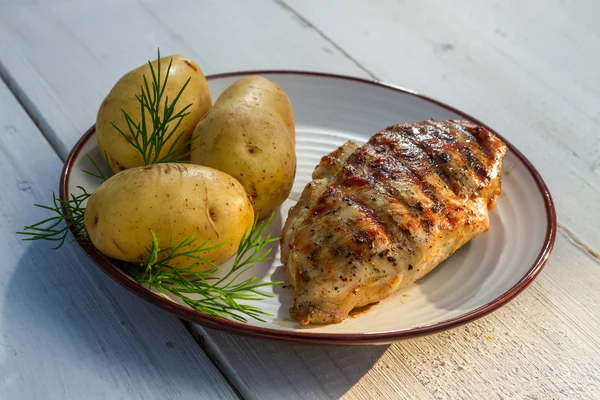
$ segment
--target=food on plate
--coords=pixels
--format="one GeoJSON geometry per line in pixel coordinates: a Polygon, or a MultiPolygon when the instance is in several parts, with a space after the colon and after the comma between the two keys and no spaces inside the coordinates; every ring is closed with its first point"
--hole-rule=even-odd
{"type": "Polygon", "coordinates": [[[190,152],[190,142],[194,128],[198,122],[211,108],[211,97],[207,82],[201,69],[192,61],[182,56],[175,55],[159,58],[150,63],[141,66],[125,74],[113,87],[99,107],[96,123],[96,136],[101,155],[105,153],[114,173],[130,168],[154,163],[165,157],[174,160],[179,156],[190,152]],[[141,129],[148,139],[152,134],[155,140],[149,140],[152,145],[148,146],[139,139],[141,150],[132,145],[130,141],[136,141],[136,135],[141,129]],[[171,107],[176,100],[176,105],[165,112],[165,100],[171,107]],[[146,126],[141,125],[139,130],[135,127],[142,122],[144,114],[146,126]],[[142,111],[141,100],[144,95],[146,107],[142,111]],[[131,120],[126,119],[124,111],[130,116],[131,120]],[[180,117],[182,112],[187,115],[180,117]],[[167,122],[168,117],[173,119],[167,122]]]}
{"type": "Polygon", "coordinates": [[[253,200],[255,213],[261,218],[266,217],[287,198],[292,188],[296,169],[295,134],[293,110],[288,97],[280,87],[268,79],[258,76],[249,76],[236,81],[222,93],[204,119],[199,122],[194,132],[194,147],[191,154],[191,162],[221,170],[237,179],[244,187],[253,200]]]}
{"type": "MultiPolygon", "coordinates": [[[[164,248],[169,242],[177,244],[192,236],[196,238],[196,244],[187,246],[191,249],[208,240],[210,245],[224,244],[215,249],[198,254],[218,266],[234,255],[244,234],[251,230],[254,220],[254,214],[250,200],[240,183],[225,173],[208,167],[189,164],[163,163],[128,169],[113,176],[100,185],[89,198],[85,210],[84,221],[87,232],[94,246],[105,255],[120,260],[137,263],[147,263],[149,253],[147,249],[153,242],[152,230],[164,248]]],[[[185,268],[199,261],[188,257],[174,259],[171,266],[175,268],[185,268]]],[[[210,263],[202,262],[191,269],[195,271],[209,270],[213,267],[210,263]]]]}
{"type": "Polygon", "coordinates": [[[194,310],[213,316],[244,322],[251,318],[261,321],[272,314],[256,305],[258,301],[272,296],[264,288],[284,283],[277,281],[266,281],[249,273],[254,266],[271,258],[272,245],[279,240],[266,231],[275,214],[269,212],[286,198],[291,189],[296,167],[294,117],[288,97],[279,86],[260,76],[247,77],[233,84],[217,102],[216,110],[199,129],[202,143],[196,154],[202,165],[190,164],[194,129],[212,106],[208,84],[200,68],[190,60],[181,56],[160,57],[159,51],[157,59],[126,74],[116,83],[98,109],[95,133],[103,163],[87,153],[88,168],[82,172],[103,182],[93,191],[87,191],[92,184],[86,181],[86,187],[78,186],[64,198],[53,197],[50,205],[36,205],[53,214],[17,232],[27,240],[45,240],[55,243],[54,249],[60,248],[71,233],[90,255],[97,256],[99,252],[111,259],[108,263],[148,290],[172,298],[194,310]],[[236,179],[223,170],[237,172],[236,179]]]}
{"type": "Polygon", "coordinates": [[[507,146],[487,129],[470,121],[428,121],[392,126],[377,133],[363,146],[349,142],[323,158],[297,204],[291,208],[281,237],[281,260],[287,269],[288,280],[295,287],[290,315],[303,325],[321,323],[335,323],[343,321],[353,309],[377,302],[423,277],[472,238],[489,229],[488,211],[492,209],[501,190],[501,167],[507,146]]]}

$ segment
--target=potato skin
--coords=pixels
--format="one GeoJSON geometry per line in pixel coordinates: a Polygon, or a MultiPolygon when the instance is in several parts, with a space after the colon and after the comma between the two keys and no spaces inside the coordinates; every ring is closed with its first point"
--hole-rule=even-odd
{"type": "MultiPolygon", "coordinates": [[[[106,151],[112,169],[115,173],[125,169],[145,165],[139,151],[135,148],[112,126],[113,121],[124,133],[129,133],[125,119],[121,110],[125,110],[137,123],[141,117],[139,103],[135,96],[141,94],[144,74],[150,86],[152,84],[151,71],[147,63],[123,75],[114,86],[99,107],[96,122],[96,136],[101,155],[106,151]]],[[[160,58],[161,70],[161,83],[164,79],[170,61],[172,62],[160,112],[164,110],[164,100],[167,96],[171,103],[189,77],[189,82],[178,102],[175,113],[191,103],[193,105],[187,110],[191,113],[184,117],[177,132],[184,132],[178,145],[190,141],[194,128],[198,122],[211,108],[212,102],[207,82],[201,69],[192,61],[182,56],[175,55],[160,58]]],[[[167,143],[160,155],[165,155],[172,143],[176,140],[176,133],[167,143]]],[[[149,125],[148,134],[152,133],[152,124],[149,117],[145,117],[149,125]]],[[[153,60],[152,65],[157,74],[158,60],[153,60]]]]}
{"type": "Polygon", "coordinates": [[[194,148],[191,155],[191,161],[196,164],[204,165],[221,170],[237,179],[244,187],[253,200],[255,213],[264,218],[287,198],[292,188],[296,170],[295,135],[293,110],[287,96],[279,86],[265,78],[258,76],[250,76],[238,80],[222,93],[209,113],[198,124],[194,132],[194,148]]]}
{"type": "MultiPolygon", "coordinates": [[[[85,210],[84,223],[94,246],[105,255],[120,260],[132,262],[144,262],[149,257],[145,247],[152,244],[151,229],[156,233],[161,248],[168,247],[172,235],[176,245],[191,236],[196,236],[196,243],[183,249],[190,250],[209,240],[209,247],[225,242],[220,248],[199,254],[218,265],[226,261],[234,255],[245,231],[250,231],[254,218],[251,202],[240,183],[223,172],[207,167],[190,164],[164,163],[142,167],[130,168],[113,176],[102,184],[89,198],[85,210]]],[[[181,258],[171,265],[175,268],[187,267],[197,261],[189,258],[181,258]]],[[[193,268],[198,271],[211,269],[210,264],[204,263],[193,268]]]]}

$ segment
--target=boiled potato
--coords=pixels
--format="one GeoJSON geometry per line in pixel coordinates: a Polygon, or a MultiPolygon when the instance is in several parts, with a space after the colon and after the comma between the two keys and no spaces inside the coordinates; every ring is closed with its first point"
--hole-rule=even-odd
{"type": "MultiPolygon", "coordinates": [[[[124,138],[111,123],[113,123],[125,133],[130,134],[122,110],[126,111],[136,123],[141,121],[140,103],[135,97],[140,95],[144,84],[143,76],[147,79],[149,87],[152,88],[152,72],[147,63],[124,75],[114,86],[102,103],[98,111],[96,123],[96,136],[101,155],[106,151],[111,168],[115,173],[125,169],[145,165],[141,153],[124,138]]],[[[199,120],[208,112],[212,103],[209,89],[203,72],[193,61],[178,55],[160,58],[161,76],[162,87],[169,64],[172,61],[166,86],[159,109],[160,115],[164,112],[164,98],[172,102],[189,77],[189,83],[178,100],[174,111],[174,115],[189,104],[193,105],[187,110],[190,114],[184,117],[175,134],[168,140],[160,153],[160,157],[166,155],[170,147],[177,139],[179,133],[183,132],[181,139],[177,143],[176,148],[190,140],[194,129],[199,120]]],[[[147,133],[152,134],[153,124],[146,112],[147,133]]],[[[152,64],[156,75],[158,66],[158,60],[154,60],[152,64]]],[[[180,153],[189,152],[189,147],[180,153]]],[[[177,121],[173,121],[170,126],[173,127],[177,121]]]]}
{"type": "Polygon", "coordinates": [[[267,217],[273,209],[282,203],[290,193],[294,180],[296,167],[294,117],[291,104],[287,96],[279,86],[267,79],[259,76],[250,76],[238,80],[224,91],[204,119],[199,122],[194,132],[194,148],[191,155],[191,162],[221,170],[237,179],[243,186],[254,201],[254,211],[261,218],[267,217]]]}
{"type": "MultiPolygon", "coordinates": [[[[234,255],[245,231],[249,232],[255,219],[251,203],[241,184],[227,174],[212,168],[190,164],[164,163],[128,169],[113,176],[99,186],[89,199],[85,210],[84,223],[93,245],[103,254],[116,259],[132,262],[147,262],[148,253],[145,247],[151,247],[152,241],[151,229],[156,233],[161,248],[168,247],[172,236],[176,245],[193,235],[196,239],[195,243],[181,250],[190,250],[209,240],[209,246],[225,243],[221,248],[197,254],[219,265],[234,255]]],[[[182,257],[171,265],[175,268],[188,267],[197,260],[182,257]]],[[[205,263],[192,268],[199,271],[211,269],[210,264],[205,263]]]]}

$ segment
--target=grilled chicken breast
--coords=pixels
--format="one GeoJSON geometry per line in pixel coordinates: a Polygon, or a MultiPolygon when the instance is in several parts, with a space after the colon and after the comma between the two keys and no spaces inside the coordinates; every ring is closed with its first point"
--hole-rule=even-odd
{"type": "Polygon", "coordinates": [[[489,229],[488,211],[492,209],[501,189],[501,165],[507,149],[505,144],[488,130],[471,122],[450,120],[441,122],[428,121],[392,126],[377,133],[363,146],[348,142],[322,159],[313,174],[313,181],[306,186],[297,204],[291,208],[282,232],[281,247],[281,261],[286,266],[289,283],[294,286],[294,298],[289,314],[303,325],[311,323],[335,323],[343,321],[352,309],[377,302],[423,277],[472,238],[489,229]]]}

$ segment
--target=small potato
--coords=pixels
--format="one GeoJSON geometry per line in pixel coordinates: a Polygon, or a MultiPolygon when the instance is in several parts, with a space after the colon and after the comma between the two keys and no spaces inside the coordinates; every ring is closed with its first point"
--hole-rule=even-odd
{"type": "MultiPolygon", "coordinates": [[[[148,258],[146,247],[151,247],[152,241],[151,229],[156,233],[161,248],[168,247],[172,236],[176,246],[191,235],[196,238],[195,243],[181,250],[190,250],[209,240],[208,246],[225,243],[221,248],[197,254],[219,265],[226,261],[235,254],[245,231],[249,232],[255,219],[251,203],[242,185],[226,173],[207,167],[189,164],[165,163],[128,169],[115,175],[103,183],[90,197],[85,210],[84,223],[94,246],[105,255],[120,260],[132,262],[145,262],[148,258]]],[[[198,260],[187,258],[177,258],[171,267],[186,268],[198,260]]],[[[198,271],[210,270],[210,264],[204,263],[192,268],[198,271]]]]}
{"type": "Polygon", "coordinates": [[[287,198],[292,188],[296,169],[295,138],[294,119],[292,107],[287,96],[279,86],[267,79],[259,76],[249,76],[236,81],[221,94],[211,110],[198,124],[194,132],[194,148],[191,155],[191,161],[196,164],[204,165],[221,170],[237,179],[244,187],[253,200],[255,213],[261,218],[266,217],[287,198]]]}
{"type": "MultiPolygon", "coordinates": [[[[111,168],[115,173],[130,168],[145,165],[141,153],[124,138],[112,124],[113,123],[126,134],[130,134],[122,110],[126,111],[136,123],[141,121],[140,103],[135,97],[141,95],[144,75],[152,88],[152,73],[148,64],[144,64],[126,74],[116,83],[102,103],[98,111],[96,123],[96,135],[99,148],[102,156],[106,150],[111,168]]],[[[161,116],[164,110],[164,102],[167,97],[170,104],[189,78],[189,83],[178,100],[174,111],[174,115],[188,105],[193,105],[187,110],[190,114],[183,118],[176,132],[166,143],[159,155],[165,156],[172,144],[176,142],[175,149],[190,140],[194,129],[199,120],[211,109],[212,102],[207,82],[201,69],[193,61],[178,55],[160,58],[161,76],[161,84],[163,86],[169,63],[172,62],[166,86],[159,109],[161,116]],[[177,136],[183,132],[181,139],[177,142],[177,136]]],[[[153,125],[146,111],[147,134],[152,134],[153,125]]],[[[158,72],[158,59],[151,63],[156,75],[158,72]]],[[[178,154],[190,151],[188,146],[178,154]]],[[[171,129],[176,124],[176,120],[170,124],[171,129]]]]}

